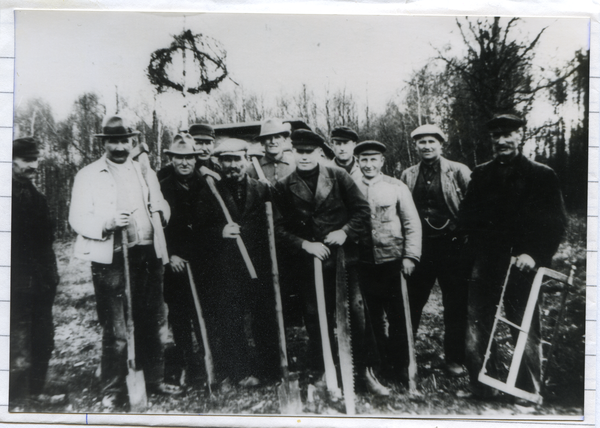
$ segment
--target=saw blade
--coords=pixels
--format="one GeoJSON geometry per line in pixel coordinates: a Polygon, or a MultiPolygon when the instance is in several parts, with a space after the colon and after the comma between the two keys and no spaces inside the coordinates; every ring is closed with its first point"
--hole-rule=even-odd
{"type": "Polygon", "coordinates": [[[351,342],[350,315],[348,277],[345,262],[345,256],[343,248],[339,247],[337,257],[336,282],[336,327],[342,385],[346,410],[347,415],[355,415],[354,369],[351,342]]]}

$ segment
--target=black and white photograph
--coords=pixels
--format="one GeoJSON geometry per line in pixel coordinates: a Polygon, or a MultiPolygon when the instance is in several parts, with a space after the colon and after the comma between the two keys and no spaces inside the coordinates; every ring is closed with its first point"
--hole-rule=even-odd
{"type": "Polygon", "coordinates": [[[590,18],[567,17],[267,14],[16,10],[12,160],[9,412],[58,414],[289,415],[341,417],[527,419],[582,420],[584,413],[588,187],[588,137],[590,106],[590,18]]]}

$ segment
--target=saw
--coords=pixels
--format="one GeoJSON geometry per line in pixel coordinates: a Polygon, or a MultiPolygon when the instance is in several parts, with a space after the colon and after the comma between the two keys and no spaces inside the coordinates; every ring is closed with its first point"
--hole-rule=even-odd
{"type": "Polygon", "coordinates": [[[339,247],[337,255],[336,278],[336,327],[342,385],[344,399],[347,415],[355,415],[354,369],[351,344],[350,313],[349,303],[348,280],[343,247],[339,247]]]}

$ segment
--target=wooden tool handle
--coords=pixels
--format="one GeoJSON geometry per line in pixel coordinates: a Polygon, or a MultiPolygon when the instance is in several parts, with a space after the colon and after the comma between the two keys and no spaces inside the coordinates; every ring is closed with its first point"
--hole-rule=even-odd
{"type": "Polygon", "coordinates": [[[255,156],[251,156],[251,160],[254,167],[256,171],[259,178],[259,179],[263,180],[267,180],[267,179],[261,166],[258,160],[255,156]]]}
{"type": "Polygon", "coordinates": [[[122,243],[122,249],[124,261],[125,296],[126,298],[126,308],[125,312],[126,318],[127,342],[128,364],[132,370],[136,370],[135,365],[135,338],[133,318],[133,311],[131,291],[131,286],[130,269],[128,251],[128,242],[127,227],[121,229],[122,243]]]}
{"type": "Polygon", "coordinates": [[[402,294],[406,328],[409,354],[409,364],[408,368],[409,384],[409,392],[413,393],[417,392],[416,380],[417,374],[417,368],[414,341],[410,307],[406,279],[401,271],[401,290],[402,294]]]}

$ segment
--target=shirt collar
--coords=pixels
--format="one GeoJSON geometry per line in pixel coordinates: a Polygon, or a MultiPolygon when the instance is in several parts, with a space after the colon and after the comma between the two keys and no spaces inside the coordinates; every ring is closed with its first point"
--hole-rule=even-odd
{"type": "Polygon", "coordinates": [[[377,176],[371,179],[367,179],[363,174],[362,179],[362,181],[365,185],[370,186],[372,186],[376,184],[381,181],[382,181],[383,177],[383,174],[380,172],[377,176]]]}
{"type": "Polygon", "coordinates": [[[428,164],[424,162],[421,163],[421,166],[426,170],[431,170],[435,172],[438,172],[440,169],[440,159],[439,159],[434,162],[430,164],[428,164]]]}
{"type": "Polygon", "coordinates": [[[285,152],[282,152],[282,156],[279,160],[274,158],[268,157],[267,155],[263,156],[260,160],[260,165],[265,165],[271,163],[283,163],[287,165],[290,165],[290,163],[286,158],[285,152]]]}

